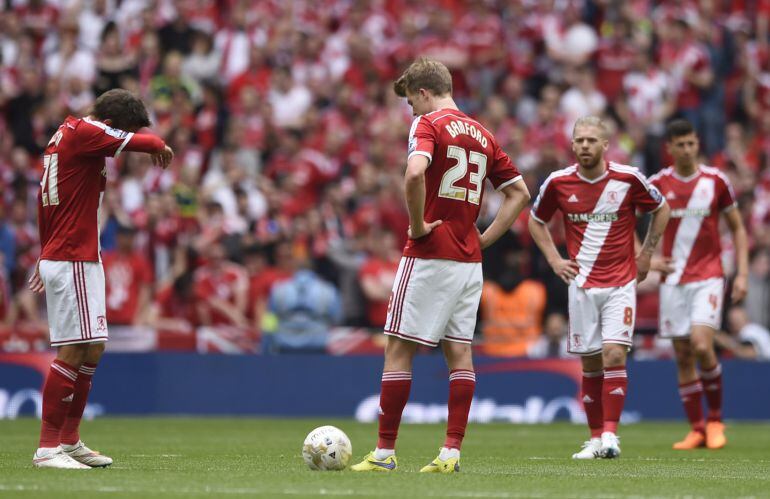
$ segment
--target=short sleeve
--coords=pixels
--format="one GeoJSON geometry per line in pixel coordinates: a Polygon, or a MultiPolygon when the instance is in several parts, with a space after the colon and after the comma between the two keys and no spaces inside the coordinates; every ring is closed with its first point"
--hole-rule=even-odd
{"type": "Polygon", "coordinates": [[[77,128],[78,149],[82,155],[91,156],[103,156],[101,157],[113,156],[117,157],[135,134],[110,127],[101,122],[87,119],[83,119],[81,123],[77,128]]]}
{"type": "Polygon", "coordinates": [[[631,196],[631,201],[635,208],[643,212],[651,212],[655,211],[663,205],[665,201],[658,188],[653,185],[640,173],[633,173],[631,176],[631,182],[632,186],[630,190],[631,196]]]}
{"type": "Polygon", "coordinates": [[[731,208],[737,206],[737,200],[732,186],[729,180],[722,174],[717,176],[718,195],[717,193],[717,206],[720,211],[726,211],[731,208]]]}
{"type": "Polygon", "coordinates": [[[539,222],[544,224],[549,222],[558,208],[558,204],[556,188],[553,184],[553,175],[550,175],[542,185],[529,215],[539,222]]]}
{"type": "Polygon", "coordinates": [[[509,157],[499,146],[495,145],[495,154],[493,162],[487,176],[497,191],[522,179],[521,174],[512,162],[509,157]]]}
{"type": "Polygon", "coordinates": [[[432,158],[437,141],[437,137],[436,130],[426,118],[419,116],[413,122],[410,131],[408,149],[408,159],[415,155],[422,155],[428,158],[429,162],[432,162],[432,158]]]}

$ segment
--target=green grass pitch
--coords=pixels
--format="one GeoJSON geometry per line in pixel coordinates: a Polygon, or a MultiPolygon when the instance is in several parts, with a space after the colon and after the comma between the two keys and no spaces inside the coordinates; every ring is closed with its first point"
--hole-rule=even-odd
{"type": "Polygon", "coordinates": [[[38,421],[32,420],[0,421],[0,497],[112,498],[195,497],[296,497],[481,498],[745,497],[770,497],[770,424],[728,424],[729,447],[719,451],[674,452],[669,446],[687,431],[684,423],[643,423],[620,428],[623,456],[616,460],[572,461],[570,457],[586,437],[584,427],[565,424],[528,426],[499,424],[470,426],[463,449],[462,472],[455,475],[427,475],[416,472],[434,457],[443,440],[444,425],[404,425],[400,433],[398,455],[400,468],[396,473],[312,472],[305,467],[300,454],[304,436],[317,425],[333,424],[345,430],[353,444],[355,462],[375,444],[376,426],[344,420],[319,420],[140,418],[105,418],[85,423],[83,435],[89,445],[110,455],[116,460],[112,468],[78,471],[33,469],[31,459],[36,443],[38,421]]]}

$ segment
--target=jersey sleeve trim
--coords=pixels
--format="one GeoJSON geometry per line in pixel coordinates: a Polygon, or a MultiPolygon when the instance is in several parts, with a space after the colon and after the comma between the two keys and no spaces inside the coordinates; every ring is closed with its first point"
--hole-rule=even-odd
{"type": "Polygon", "coordinates": [[[734,209],[738,208],[738,203],[736,202],[733,203],[727,206],[721,210],[721,213],[726,213],[734,209]]]}
{"type": "Polygon", "coordinates": [[[523,179],[522,175],[518,175],[518,176],[504,182],[498,186],[495,190],[498,191],[502,190],[505,186],[511,185],[523,179]]]}
{"type": "Polygon", "coordinates": [[[407,160],[411,158],[412,156],[417,155],[421,155],[427,158],[429,162],[429,164],[432,163],[432,156],[428,153],[424,151],[416,150],[415,150],[408,155],[407,160]]]}
{"type": "Polygon", "coordinates": [[[128,134],[124,140],[121,144],[117,149],[114,155],[116,159],[121,153],[125,147],[130,141],[133,137],[135,133],[129,132],[128,133],[128,134]]]}
{"type": "Polygon", "coordinates": [[[530,211],[530,217],[536,221],[537,222],[543,225],[546,225],[546,222],[542,220],[538,217],[535,215],[534,211],[530,211]]]}
{"type": "Polygon", "coordinates": [[[664,199],[662,199],[658,206],[651,210],[646,213],[654,213],[661,209],[666,203],[665,197],[664,199]]]}

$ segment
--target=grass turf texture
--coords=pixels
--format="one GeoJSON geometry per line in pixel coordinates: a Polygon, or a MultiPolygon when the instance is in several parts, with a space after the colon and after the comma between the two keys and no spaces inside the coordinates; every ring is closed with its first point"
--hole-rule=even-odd
{"type": "Polygon", "coordinates": [[[585,439],[586,430],[578,425],[558,424],[543,426],[503,425],[471,425],[463,448],[462,473],[454,475],[419,474],[418,469],[434,458],[443,440],[444,425],[403,425],[399,438],[398,454],[400,469],[395,473],[311,472],[301,459],[301,443],[308,432],[318,425],[333,424],[345,430],[353,444],[355,463],[374,447],[377,426],[342,420],[202,419],[169,418],[151,419],[105,418],[85,423],[83,436],[92,448],[102,449],[116,460],[112,468],[87,470],[42,470],[31,467],[39,423],[30,419],[0,422],[0,497],[197,497],[362,497],[533,498],[556,497],[602,498],[631,497],[770,497],[770,424],[728,424],[728,447],[720,451],[672,451],[670,445],[688,431],[684,423],[647,423],[621,427],[622,458],[615,460],[573,461],[570,457],[585,439]]]}

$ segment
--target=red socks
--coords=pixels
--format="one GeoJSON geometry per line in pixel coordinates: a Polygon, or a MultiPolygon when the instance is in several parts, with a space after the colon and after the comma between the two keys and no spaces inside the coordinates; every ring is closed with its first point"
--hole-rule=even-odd
{"type": "Polygon", "coordinates": [[[604,420],[602,404],[602,391],[604,376],[604,371],[598,371],[594,372],[583,372],[582,387],[582,400],[592,438],[600,438],[603,431],[604,420]]]}
{"type": "Polygon", "coordinates": [[[722,369],[721,364],[717,364],[713,369],[701,372],[701,380],[706,400],[708,411],[707,420],[710,422],[717,421],[721,421],[722,415],[722,369]]]}
{"type": "Polygon", "coordinates": [[[39,447],[44,448],[57,447],[60,443],[60,433],[74,397],[75,382],[78,376],[77,370],[63,361],[56,359],[51,365],[50,370],[43,387],[43,401],[42,420],[39,447]]]}
{"type": "Polygon", "coordinates": [[[379,434],[377,448],[384,449],[394,449],[403,410],[408,400],[411,386],[412,373],[404,371],[383,372],[382,377],[380,399],[379,434]]]}
{"type": "Polygon", "coordinates": [[[83,414],[91,387],[92,383],[92,378],[96,368],[96,364],[84,363],[78,371],[78,376],[75,382],[74,389],[74,396],[69,408],[67,415],[61,430],[60,437],[61,443],[68,444],[75,444],[80,440],[79,433],[79,427],[83,414]]]}
{"type": "Polygon", "coordinates": [[[625,366],[604,368],[604,380],[602,390],[602,403],[604,424],[603,431],[606,432],[616,433],[626,396],[628,382],[625,366]]]}
{"type": "Polygon", "coordinates": [[[476,383],[475,373],[471,370],[455,369],[450,372],[449,381],[448,422],[445,442],[444,447],[451,449],[453,448],[460,450],[467,426],[468,418],[476,383]]]}
{"type": "Polygon", "coordinates": [[[687,417],[691,425],[692,430],[705,433],[705,425],[703,417],[702,399],[703,391],[703,387],[699,379],[688,383],[679,384],[679,393],[687,417]]]}

